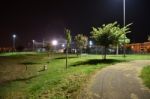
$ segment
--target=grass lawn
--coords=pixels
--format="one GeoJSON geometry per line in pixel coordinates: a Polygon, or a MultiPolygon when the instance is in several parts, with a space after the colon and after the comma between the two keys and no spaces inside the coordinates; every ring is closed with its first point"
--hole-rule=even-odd
{"type": "Polygon", "coordinates": [[[142,69],[141,76],[140,76],[143,80],[145,85],[150,88],[150,65],[148,66],[147,66],[142,69]]]}
{"type": "Polygon", "coordinates": [[[43,54],[31,53],[7,53],[5,54],[0,54],[0,98],[9,98],[13,99],[20,98],[39,99],[37,98],[44,99],[46,98],[51,99],[60,99],[73,98],[74,94],[76,94],[81,87],[86,81],[89,76],[93,73],[98,70],[111,64],[114,64],[119,62],[126,61],[141,59],[150,59],[150,55],[127,55],[125,59],[120,55],[109,55],[107,61],[102,61],[100,55],[85,55],[81,57],[76,57],[76,55],[70,55],[69,58],[69,66],[67,70],[65,68],[65,55],[61,54],[53,54],[49,59],[47,54],[41,53],[43,54]],[[45,65],[49,66],[47,70],[43,70],[44,66],[45,65]]]}

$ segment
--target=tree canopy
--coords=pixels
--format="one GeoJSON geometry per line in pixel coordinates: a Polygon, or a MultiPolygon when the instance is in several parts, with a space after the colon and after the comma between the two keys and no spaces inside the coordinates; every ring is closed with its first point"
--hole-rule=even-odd
{"type": "Polygon", "coordinates": [[[83,35],[84,34],[79,34],[75,36],[75,42],[77,47],[81,52],[82,54],[82,49],[86,47],[88,43],[88,37],[83,35]]]}
{"type": "Polygon", "coordinates": [[[123,38],[123,41],[126,37],[127,39],[126,34],[127,33],[131,32],[129,31],[129,27],[131,24],[126,25],[125,27],[121,28],[120,25],[117,24],[117,22],[113,22],[115,23],[110,23],[105,25],[105,24],[101,26],[103,27],[94,28],[96,27],[91,28],[93,29],[91,33],[93,38],[96,40],[98,46],[99,45],[100,45],[104,47],[104,59],[106,59],[106,52],[107,48],[111,45],[115,45],[119,43],[120,41],[121,43],[123,38]]]}
{"type": "Polygon", "coordinates": [[[69,29],[65,29],[66,36],[67,46],[68,48],[70,46],[71,40],[71,31],[69,29]]]}

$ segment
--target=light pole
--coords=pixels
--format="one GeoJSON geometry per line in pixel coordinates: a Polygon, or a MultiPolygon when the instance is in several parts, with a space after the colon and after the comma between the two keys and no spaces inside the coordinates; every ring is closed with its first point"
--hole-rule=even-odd
{"type": "MultiPolygon", "coordinates": [[[[124,28],[126,24],[126,18],[125,20],[126,16],[126,4],[125,0],[123,0],[123,24],[124,28]]],[[[126,54],[125,41],[126,33],[124,31],[124,43],[123,54],[125,55],[123,55],[125,58],[126,54]]]]}
{"type": "Polygon", "coordinates": [[[13,37],[13,48],[15,51],[15,43],[16,35],[14,33],[12,37],[13,37]]]}
{"type": "Polygon", "coordinates": [[[53,46],[55,46],[54,50],[55,49],[56,51],[56,46],[58,43],[58,41],[57,40],[53,40],[52,43],[53,46]]]}
{"type": "Polygon", "coordinates": [[[33,52],[34,50],[34,46],[35,40],[32,40],[33,46],[33,52]]]}

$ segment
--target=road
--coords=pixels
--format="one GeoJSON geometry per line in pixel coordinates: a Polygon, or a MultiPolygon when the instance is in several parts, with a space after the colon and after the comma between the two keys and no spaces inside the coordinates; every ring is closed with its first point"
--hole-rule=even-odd
{"type": "Polygon", "coordinates": [[[88,88],[88,92],[90,96],[84,97],[86,99],[150,99],[150,90],[143,85],[142,81],[139,77],[140,72],[143,66],[150,65],[150,60],[137,60],[135,61],[127,62],[123,63],[119,63],[108,67],[101,70],[91,79],[91,83],[90,83],[88,88]],[[88,98],[89,97],[91,98],[88,98]]]}

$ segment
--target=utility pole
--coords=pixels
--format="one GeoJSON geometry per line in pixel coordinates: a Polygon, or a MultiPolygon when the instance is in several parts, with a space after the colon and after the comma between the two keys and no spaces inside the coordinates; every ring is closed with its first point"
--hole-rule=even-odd
{"type": "MultiPolygon", "coordinates": [[[[123,0],[123,25],[125,28],[126,22],[126,9],[125,11],[126,7],[126,3],[125,0],[123,0]]],[[[124,33],[124,43],[123,48],[124,46],[123,50],[123,54],[125,55],[123,55],[125,59],[126,53],[126,46],[125,41],[126,33],[124,33]]]]}

